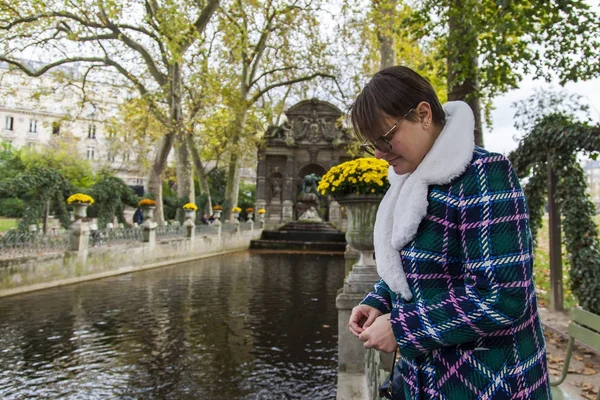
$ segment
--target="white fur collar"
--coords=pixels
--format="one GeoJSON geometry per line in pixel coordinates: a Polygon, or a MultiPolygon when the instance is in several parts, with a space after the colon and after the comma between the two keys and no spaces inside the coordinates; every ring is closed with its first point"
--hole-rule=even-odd
{"type": "Polygon", "coordinates": [[[446,115],[446,124],[430,150],[413,173],[397,175],[391,166],[387,172],[391,184],[378,209],[374,233],[374,243],[378,273],[391,289],[407,301],[413,297],[408,285],[400,256],[400,250],[415,237],[420,222],[426,215],[428,204],[428,186],[434,184],[446,184],[464,172],[471,161],[474,149],[474,117],[471,109],[464,101],[447,102],[443,107],[446,115]]]}

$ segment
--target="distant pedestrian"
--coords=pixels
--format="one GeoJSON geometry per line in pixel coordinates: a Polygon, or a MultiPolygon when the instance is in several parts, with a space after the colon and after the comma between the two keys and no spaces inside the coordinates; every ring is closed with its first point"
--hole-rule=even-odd
{"type": "Polygon", "coordinates": [[[207,225],[209,223],[207,217],[206,213],[203,213],[202,218],[201,216],[201,220],[202,224],[207,225]]]}
{"type": "Polygon", "coordinates": [[[133,222],[139,224],[137,225],[141,225],[143,222],[143,214],[141,210],[142,209],[138,207],[135,211],[133,217],[133,222]]]}

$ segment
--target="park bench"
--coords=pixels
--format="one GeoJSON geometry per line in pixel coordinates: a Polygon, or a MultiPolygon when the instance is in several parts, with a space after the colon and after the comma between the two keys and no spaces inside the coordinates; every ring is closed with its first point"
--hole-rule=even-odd
{"type": "MultiPolygon", "coordinates": [[[[568,328],[569,341],[568,342],[566,356],[561,376],[555,381],[551,382],[552,390],[552,398],[555,400],[566,400],[571,398],[559,385],[564,382],[567,376],[574,345],[576,339],[582,343],[600,352],[600,316],[584,310],[576,306],[572,311],[572,321],[568,328]]],[[[600,390],[597,396],[597,400],[600,400],[600,390]]]]}

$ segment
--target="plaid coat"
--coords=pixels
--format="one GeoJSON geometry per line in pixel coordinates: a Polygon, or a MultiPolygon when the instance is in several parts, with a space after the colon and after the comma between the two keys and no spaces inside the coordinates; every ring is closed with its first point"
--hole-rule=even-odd
{"type": "Polygon", "coordinates": [[[428,185],[426,216],[419,222],[415,237],[400,250],[400,257],[413,298],[406,302],[381,279],[362,302],[391,315],[392,328],[399,346],[400,358],[398,369],[402,374],[403,390],[393,395],[395,399],[449,399],[453,400],[482,399],[550,399],[544,337],[538,314],[532,274],[533,256],[527,206],[521,187],[509,161],[503,156],[475,147],[471,161],[464,172],[448,183],[428,185]]]}

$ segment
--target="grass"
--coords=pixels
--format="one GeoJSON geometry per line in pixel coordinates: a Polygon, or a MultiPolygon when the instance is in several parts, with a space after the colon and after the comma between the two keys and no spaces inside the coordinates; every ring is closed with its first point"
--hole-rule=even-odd
{"type": "Polygon", "coordinates": [[[5,218],[0,218],[0,232],[8,231],[10,229],[17,226],[19,220],[15,219],[5,218]]]}
{"type": "MultiPolygon", "coordinates": [[[[534,272],[534,279],[538,296],[538,301],[541,306],[549,306],[550,296],[550,274],[549,243],[548,220],[547,215],[543,218],[543,223],[538,235],[538,246],[535,251],[534,272]]],[[[566,250],[563,244],[562,252],[563,256],[562,270],[563,268],[563,290],[564,308],[569,309],[578,303],[571,292],[569,271],[570,265],[566,254],[566,250]]],[[[595,220],[597,226],[600,226],[600,215],[596,215],[595,220]]]]}

